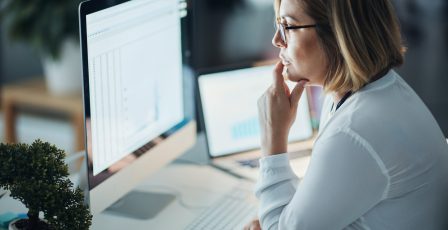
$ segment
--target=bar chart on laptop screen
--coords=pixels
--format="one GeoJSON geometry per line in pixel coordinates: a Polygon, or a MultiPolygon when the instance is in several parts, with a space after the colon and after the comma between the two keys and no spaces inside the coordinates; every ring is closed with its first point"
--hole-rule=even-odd
{"type": "Polygon", "coordinates": [[[182,106],[177,105],[182,98],[181,82],[175,79],[182,77],[181,63],[182,59],[181,45],[179,41],[180,31],[179,17],[175,17],[171,14],[179,14],[177,0],[155,0],[151,3],[157,3],[159,7],[150,13],[145,7],[155,8],[146,1],[136,1],[133,5],[118,12],[114,12],[114,20],[107,21],[107,15],[94,15],[87,21],[89,68],[89,88],[91,100],[91,114],[93,166],[95,175],[159,135],[171,125],[181,120],[183,116],[182,106]],[[161,88],[171,88],[172,92],[159,90],[161,88]],[[157,57],[153,54],[165,54],[157,57]]]}
{"type": "MultiPolygon", "coordinates": [[[[257,100],[272,83],[272,72],[273,66],[261,67],[232,71],[217,73],[201,77],[199,81],[201,92],[201,99],[204,112],[204,120],[206,124],[208,141],[211,155],[218,156],[260,147],[260,128],[258,118],[257,100]]],[[[306,95],[304,93],[300,102],[296,121],[291,130],[289,138],[290,141],[299,140],[309,137],[311,130],[306,95]]],[[[288,82],[288,86],[292,89],[296,83],[288,82]]]]}
{"type": "Polygon", "coordinates": [[[239,121],[234,124],[231,129],[232,135],[232,139],[235,140],[239,140],[245,138],[253,137],[257,137],[259,135],[260,129],[258,122],[258,118],[254,116],[255,117],[247,118],[249,119],[239,121]]]}

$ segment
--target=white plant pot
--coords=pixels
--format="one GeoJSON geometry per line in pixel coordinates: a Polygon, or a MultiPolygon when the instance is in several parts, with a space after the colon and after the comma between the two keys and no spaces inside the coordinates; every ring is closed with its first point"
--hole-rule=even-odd
{"type": "Polygon", "coordinates": [[[17,219],[9,223],[8,230],[19,230],[14,224],[18,221],[22,219],[17,219]]]}
{"type": "Polygon", "coordinates": [[[82,90],[82,74],[81,57],[79,43],[72,39],[66,39],[61,48],[60,56],[58,60],[54,60],[53,58],[47,56],[43,58],[42,63],[43,61],[44,73],[47,87],[50,93],[57,96],[65,95],[80,94],[82,90]]]}

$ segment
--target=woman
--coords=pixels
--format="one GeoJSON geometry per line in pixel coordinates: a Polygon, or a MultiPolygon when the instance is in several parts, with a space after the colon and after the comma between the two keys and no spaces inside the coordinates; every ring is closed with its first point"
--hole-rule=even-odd
{"type": "Polygon", "coordinates": [[[416,94],[392,68],[402,64],[404,51],[396,17],[389,0],[276,0],[277,28],[272,44],[280,49],[280,62],[275,67],[273,84],[258,101],[263,157],[260,161],[260,177],[256,189],[256,195],[259,199],[259,219],[246,228],[282,229],[447,229],[443,222],[446,217],[447,191],[448,146],[439,126],[425,105],[416,94]],[[328,96],[324,103],[319,134],[315,142],[309,168],[303,180],[299,181],[290,168],[287,152],[288,133],[296,115],[297,104],[306,85],[322,85],[328,96]],[[285,84],[284,78],[298,83],[291,92],[285,84]]]}

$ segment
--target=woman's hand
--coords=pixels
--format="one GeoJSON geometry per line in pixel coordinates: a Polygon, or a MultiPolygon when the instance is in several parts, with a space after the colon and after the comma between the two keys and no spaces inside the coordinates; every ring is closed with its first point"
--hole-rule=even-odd
{"type": "Polygon", "coordinates": [[[289,131],[296,117],[298,104],[305,85],[306,81],[299,81],[291,92],[283,79],[282,72],[284,67],[282,63],[280,62],[276,64],[273,74],[274,81],[272,86],[268,88],[264,94],[258,99],[258,112],[261,134],[261,147],[263,156],[278,154],[287,152],[287,144],[289,131]]]}
{"type": "Polygon", "coordinates": [[[244,227],[244,230],[261,230],[261,227],[258,219],[255,219],[253,220],[244,227]]]}

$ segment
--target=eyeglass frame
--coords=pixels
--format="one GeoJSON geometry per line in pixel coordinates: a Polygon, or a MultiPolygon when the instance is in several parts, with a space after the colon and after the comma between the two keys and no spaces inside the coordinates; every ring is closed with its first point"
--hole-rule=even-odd
{"type": "Polygon", "coordinates": [[[277,20],[276,24],[275,22],[276,29],[279,33],[283,43],[286,45],[287,44],[286,35],[286,31],[289,30],[299,29],[306,28],[316,28],[320,25],[318,24],[312,24],[297,26],[287,26],[277,20]]]}

